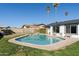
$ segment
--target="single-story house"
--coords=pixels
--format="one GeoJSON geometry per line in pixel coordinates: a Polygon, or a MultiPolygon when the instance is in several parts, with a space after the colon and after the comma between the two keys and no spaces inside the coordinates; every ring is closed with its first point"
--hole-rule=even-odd
{"type": "Polygon", "coordinates": [[[79,19],[75,19],[77,20],[70,20],[61,22],[57,22],[49,24],[48,25],[48,31],[47,31],[49,35],[54,35],[52,34],[56,35],[61,36],[65,37],[63,36],[68,36],[74,38],[79,38],[79,19]]]}
{"type": "Polygon", "coordinates": [[[21,27],[26,29],[27,28],[35,28],[33,29],[45,28],[47,26],[44,24],[34,24],[32,25],[24,25],[21,27]]]}

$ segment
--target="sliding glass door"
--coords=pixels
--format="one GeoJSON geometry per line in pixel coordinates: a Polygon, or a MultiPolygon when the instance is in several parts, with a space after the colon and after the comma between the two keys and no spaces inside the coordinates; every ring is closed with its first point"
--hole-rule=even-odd
{"type": "Polygon", "coordinates": [[[66,25],[66,33],[71,34],[77,34],[77,25],[75,24],[71,24],[73,25],[66,25]]]}
{"type": "Polygon", "coordinates": [[[77,34],[77,27],[78,26],[74,25],[72,26],[71,27],[71,33],[73,34],[77,34]]]}
{"type": "Polygon", "coordinates": [[[70,25],[66,25],[66,33],[70,33],[71,32],[70,27],[70,25]]]}
{"type": "Polygon", "coordinates": [[[59,33],[59,26],[53,26],[53,32],[55,33],[59,33]]]}

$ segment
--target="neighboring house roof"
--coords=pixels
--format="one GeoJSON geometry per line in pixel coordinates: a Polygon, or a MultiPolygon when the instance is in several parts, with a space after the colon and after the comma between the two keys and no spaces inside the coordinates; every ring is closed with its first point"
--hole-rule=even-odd
{"type": "Polygon", "coordinates": [[[0,27],[0,29],[4,29],[6,27],[0,27]]]}
{"type": "Polygon", "coordinates": [[[35,24],[31,25],[23,25],[22,28],[29,26],[31,27],[35,27],[42,26],[40,25],[47,26],[45,24],[35,24]]]}
{"type": "Polygon", "coordinates": [[[76,20],[70,20],[61,22],[57,22],[49,24],[47,25],[50,26],[54,26],[61,25],[72,24],[78,24],[79,23],[79,19],[74,19],[76,20]]]}
{"type": "Polygon", "coordinates": [[[38,24],[35,26],[41,26],[42,25],[47,26],[44,24],[38,24]]]}

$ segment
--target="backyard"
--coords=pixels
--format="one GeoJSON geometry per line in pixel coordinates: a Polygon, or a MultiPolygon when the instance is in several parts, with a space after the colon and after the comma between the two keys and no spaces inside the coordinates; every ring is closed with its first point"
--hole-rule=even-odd
{"type": "Polygon", "coordinates": [[[0,55],[9,56],[79,56],[79,42],[77,42],[73,44],[72,45],[67,47],[60,50],[54,51],[49,51],[37,49],[29,47],[26,47],[14,44],[8,42],[8,40],[14,37],[21,36],[19,35],[13,34],[15,35],[12,35],[8,36],[10,35],[3,37],[5,38],[0,39],[0,55]]]}

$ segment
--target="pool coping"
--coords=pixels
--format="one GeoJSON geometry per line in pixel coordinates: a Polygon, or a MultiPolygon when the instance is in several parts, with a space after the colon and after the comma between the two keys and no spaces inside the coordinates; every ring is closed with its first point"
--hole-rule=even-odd
{"type": "Polygon", "coordinates": [[[16,41],[15,39],[23,37],[29,35],[27,34],[25,35],[13,38],[8,40],[8,42],[20,45],[30,47],[40,49],[51,51],[56,50],[62,49],[67,46],[71,45],[71,44],[76,42],[79,41],[79,39],[75,38],[64,38],[66,39],[52,44],[44,45],[39,45],[28,43],[16,41]]]}

